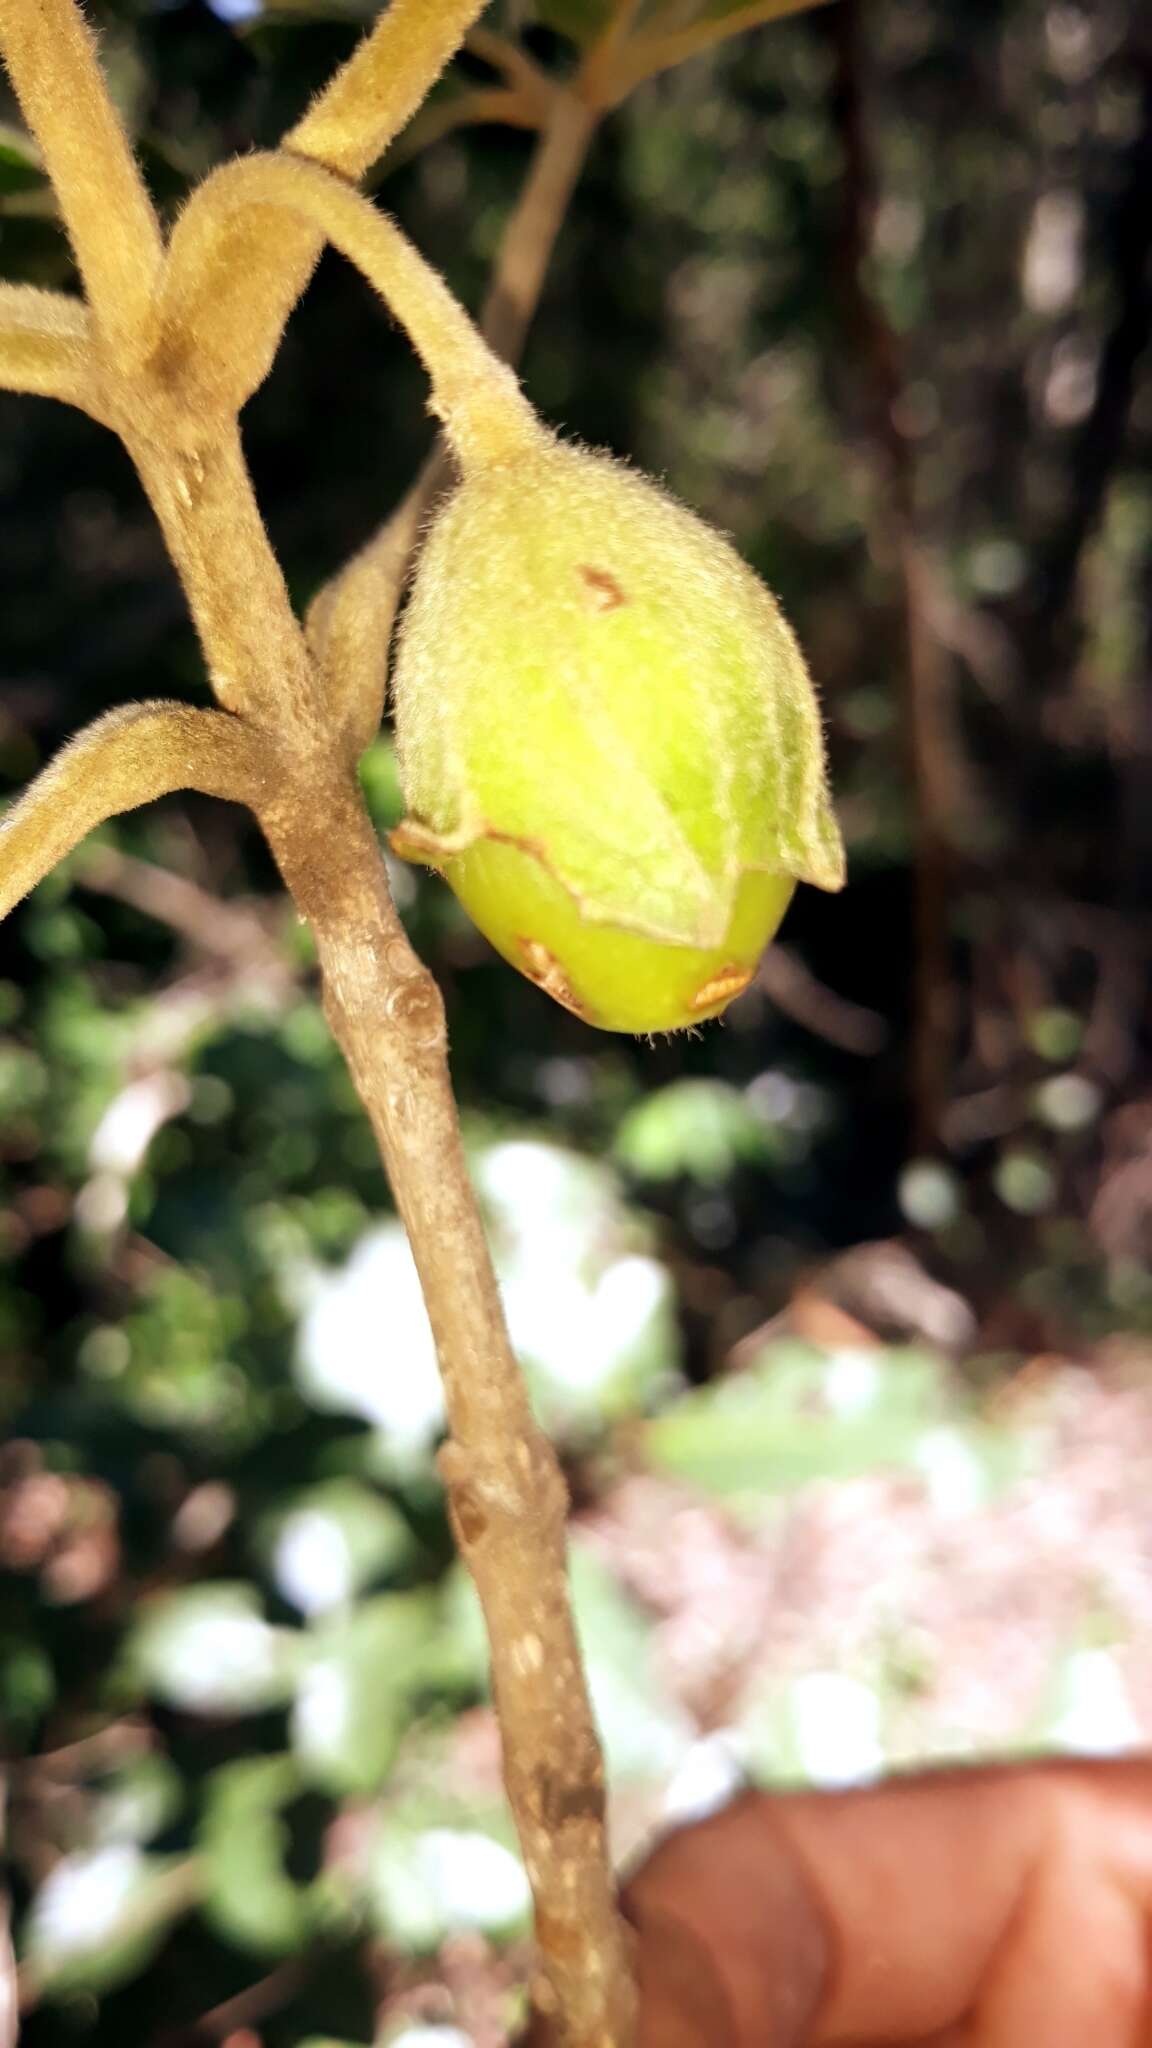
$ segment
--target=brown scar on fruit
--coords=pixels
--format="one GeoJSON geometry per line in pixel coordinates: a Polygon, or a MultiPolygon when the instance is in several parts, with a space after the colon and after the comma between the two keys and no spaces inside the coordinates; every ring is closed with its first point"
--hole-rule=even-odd
{"type": "Polygon", "coordinates": [[[392,849],[400,858],[441,867],[445,859],[459,849],[450,838],[440,835],[411,818],[405,818],[387,834],[392,849]]]}
{"type": "Polygon", "coordinates": [[[563,1006],[586,1022],[590,1015],[572,990],[555,956],[541,942],[518,934],[517,945],[523,957],[526,971],[533,982],[563,1006]]]}
{"type": "Polygon", "coordinates": [[[753,978],[754,969],[732,964],[723,968],[700,988],[691,999],[689,1007],[696,1011],[702,1011],[720,1003],[727,1003],[746,988],[753,978]]]}
{"type": "Polygon", "coordinates": [[[605,612],[620,608],[628,602],[625,592],[616,577],[610,571],[582,563],[578,569],[578,574],[586,586],[593,609],[605,612]]]}

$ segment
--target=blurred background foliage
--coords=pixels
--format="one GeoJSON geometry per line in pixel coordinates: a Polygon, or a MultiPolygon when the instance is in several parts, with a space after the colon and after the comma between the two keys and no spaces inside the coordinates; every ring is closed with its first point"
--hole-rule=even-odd
{"type": "MultiPolygon", "coordinates": [[[[517,1346],[573,1485],[575,1583],[623,1849],[751,1772],[832,1783],[925,1754],[1122,1746],[1151,1734],[1152,1120],[1147,1009],[1152,823],[1151,37],[1137,0],[839,0],[717,44],[644,86],[604,124],[566,223],[524,366],[545,415],[654,471],[734,538],[787,604],[821,685],[852,882],[839,900],[803,890],[755,988],[705,1033],[648,1044],[595,1036],[496,961],[434,878],[396,868],[401,912],[447,993],[456,1083],[517,1346]]],[[[0,929],[0,1708],[8,1770],[8,1850],[29,2048],[320,2048],[401,2039],[416,2048],[505,2039],[524,1972],[525,1886],[504,1812],[477,1611],[453,1561],[433,1462],[441,1403],[418,1287],[363,1116],[323,1024],[311,954],[246,814],[189,797],[122,820],[85,847],[0,929]]],[[[51,404],[0,396],[0,771],[15,788],[79,725],[124,698],[206,692],[178,588],[124,454],[101,429],[51,404]]],[[[326,256],[244,425],[263,509],[301,604],[401,497],[430,441],[421,373],[357,276],[326,256]]],[[[224,153],[272,142],[352,44],[365,18],[354,0],[101,1],[102,52],[157,199],[169,211],[224,153]]],[[[464,54],[373,183],[473,307],[526,170],[533,138],[494,114],[492,47],[464,54]]],[[[0,133],[0,266],[7,277],[67,285],[71,268],[37,163],[11,112],[0,133]]],[[[559,74],[607,14],[601,0],[507,0],[485,22],[559,74]]],[[[399,814],[387,734],[362,767],[381,829],[399,814]]],[[[642,17],[669,33],[732,8],[651,0],[642,17]]]]}

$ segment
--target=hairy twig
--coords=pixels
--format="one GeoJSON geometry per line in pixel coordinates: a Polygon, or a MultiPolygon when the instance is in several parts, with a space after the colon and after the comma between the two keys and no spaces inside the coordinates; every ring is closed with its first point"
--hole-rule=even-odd
{"type": "Polygon", "coordinates": [[[509,86],[527,96],[536,98],[541,107],[546,107],[554,88],[551,79],[520,44],[482,25],[470,29],[465,41],[466,48],[501,75],[509,86]]]}
{"type": "MultiPolygon", "coordinates": [[[[313,224],[362,271],[405,326],[433,381],[433,403],[461,460],[501,458],[541,439],[541,430],[514,379],[496,363],[456,299],[401,232],[370,200],[323,167],[285,151],[241,158],[223,166],[204,181],[178,224],[170,249],[161,304],[162,331],[181,333],[196,354],[215,326],[215,279],[229,264],[232,221],[249,219],[254,208],[300,217],[313,224]]],[[[246,338],[232,335],[238,356],[246,338]]]]}
{"type": "Polygon", "coordinates": [[[4,915],[96,826],[111,817],[178,789],[191,788],[241,801],[253,801],[260,781],[243,729],[223,714],[197,710],[179,703],[157,702],[124,707],[106,714],[65,748],[0,819],[0,917],[4,915]]]}
{"type": "Polygon", "coordinates": [[[79,299],[29,286],[0,285],[0,387],[13,391],[54,397],[101,417],[88,311],[79,299]]]}
{"type": "Polygon", "coordinates": [[[598,122],[597,112],[575,93],[557,93],[546,128],[501,243],[492,274],[481,321],[482,333],[499,355],[510,364],[519,360],[562,224],[598,122]]]}
{"type": "Polygon", "coordinates": [[[446,1064],[443,1010],[438,988],[411,952],[390,900],[379,846],[351,781],[314,793],[310,814],[289,800],[263,813],[266,832],[296,902],[313,926],[323,975],[326,1010],[376,1131],[423,1284],[444,1378],[451,1437],[440,1457],[457,1541],[479,1590],[491,1643],[493,1689],[503,1737],[505,1778],[537,1904],[537,1928],[545,1974],[535,1988],[535,2003],[549,2016],[556,2042],[622,2044],[629,2039],[631,1998],[623,1933],[615,1916],[603,1821],[603,1767],[588,1705],[567,1594],[564,1557],[565,1491],[553,1451],[535,1422],[509,1342],[488,1248],[469,1184],[446,1064]],[[319,845],[312,817],[318,807],[327,824],[319,845]]]}
{"type": "Polygon", "coordinates": [[[177,568],[181,571],[216,697],[228,709],[260,716],[267,722],[262,748],[269,773],[283,739],[301,744],[305,733],[321,745],[320,712],[314,678],[300,638],[280,568],[267,542],[234,418],[196,431],[182,408],[176,409],[143,377],[132,392],[124,393],[115,422],[145,485],[177,568]]]}
{"type": "MultiPolygon", "coordinates": [[[[273,215],[256,205],[234,222],[227,255],[214,280],[214,322],[196,331],[195,345],[181,351],[182,331],[166,328],[161,341],[159,369],[184,385],[210,410],[239,408],[263,380],[276,353],[287,317],[308,281],[323,244],[323,232],[312,220],[273,215]]],[[[284,147],[351,180],[361,176],[401,131],[484,7],[484,0],[392,0],[355,53],[284,140],[284,147]]]]}
{"type": "Polygon", "coordinates": [[[546,125],[548,109],[515,89],[497,85],[479,85],[451,93],[429,103],[413,118],[389,153],[384,170],[386,174],[461,128],[492,124],[534,131],[546,125]]]}
{"type": "MultiPolygon", "coordinates": [[[[309,637],[330,692],[342,695],[342,678],[358,677],[357,706],[349,728],[357,752],[370,742],[383,716],[390,630],[409,562],[428,509],[448,479],[449,467],[442,447],[436,447],[406,497],[378,531],[314,599],[308,622],[309,637]]],[[[504,231],[481,317],[481,333],[510,365],[518,362],[564,218],[599,119],[582,98],[556,91],[548,124],[535,150],[525,184],[504,231]]]]}
{"type": "Polygon", "coordinates": [[[414,0],[393,0],[349,60],[327,84],[302,119],[284,138],[285,146],[353,178],[361,176],[404,127],[484,9],[487,0],[414,0]]]}
{"type": "Polygon", "coordinates": [[[90,34],[73,0],[41,0],[36,7],[8,2],[1,15],[5,61],[24,114],[40,142],[97,323],[115,362],[135,360],[143,345],[163,252],[158,225],[96,59],[90,34]]]}
{"type": "Polygon", "coordinates": [[[881,1051],[888,1033],[882,1016],[839,995],[820,982],[791,948],[776,944],[765,951],[756,980],[777,1008],[809,1031],[842,1049],[865,1057],[881,1051]]]}
{"type": "Polygon", "coordinates": [[[597,76],[598,103],[605,108],[617,105],[640,84],[743,31],[826,4],[828,0],[747,0],[747,4],[736,6],[724,12],[711,14],[679,30],[661,32],[657,29],[636,37],[619,51],[613,51],[611,60],[597,76]]]}

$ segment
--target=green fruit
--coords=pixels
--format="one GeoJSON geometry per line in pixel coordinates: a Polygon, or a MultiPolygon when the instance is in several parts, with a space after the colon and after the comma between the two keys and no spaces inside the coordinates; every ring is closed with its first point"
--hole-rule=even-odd
{"type": "Polygon", "coordinates": [[[538,445],[467,474],[431,525],[401,632],[394,682],[397,743],[408,817],[392,837],[396,851],[440,868],[476,922],[506,959],[594,1025],[636,1032],[677,1029],[719,1013],[750,979],[799,878],[833,889],[843,882],[843,853],[827,795],[818,708],[801,654],[774,600],[727,542],[646,480],[604,457],[541,437],[538,445]]]}

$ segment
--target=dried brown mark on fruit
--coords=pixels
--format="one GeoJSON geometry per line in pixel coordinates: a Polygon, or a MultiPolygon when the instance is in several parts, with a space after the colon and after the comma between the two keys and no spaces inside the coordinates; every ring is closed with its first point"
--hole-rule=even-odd
{"type": "Polygon", "coordinates": [[[622,586],[614,575],[605,569],[582,563],[578,569],[578,573],[585,586],[593,609],[604,612],[612,611],[625,605],[628,601],[622,586]]]}
{"type": "Polygon", "coordinates": [[[527,973],[532,980],[555,1000],[586,1021],[589,1014],[572,990],[555,956],[540,941],[519,934],[517,942],[527,973]]]}
{"type": "Polygon", "coordinates": [[[738,965],[731,965],[723,968],[698,989],[691,1000],[690,1007],[695,1011],[701,1012],[718,1004],[728,1002],[745,989],[752,979],[753,969],[738,965]]]}

